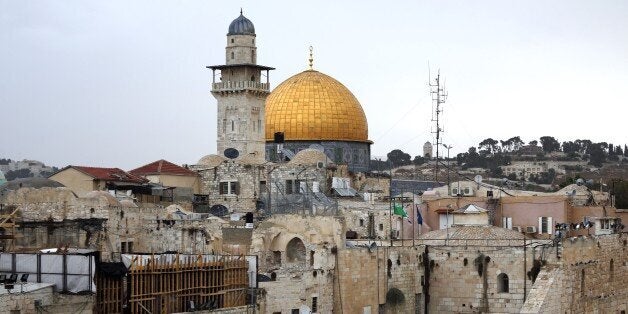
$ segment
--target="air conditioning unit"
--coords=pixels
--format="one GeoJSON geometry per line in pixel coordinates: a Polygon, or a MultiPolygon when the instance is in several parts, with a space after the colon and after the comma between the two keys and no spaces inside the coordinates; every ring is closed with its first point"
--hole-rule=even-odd
{"type": "Polygon", "coordinates": [[[537,231],[535,226],[527,226],[525,232],[528,233],[536,233],[536,231],[537,231]]]}
{"type": "Polygon", "coordinates": [[[521,226],[514,226],[513,225],[512,230],[519,232],[523,231],[522,230],[521,226]]]}
{"type": "Polygon", "coordinates": [[[488,190],[487,192],[487,196],[488,198],[492,198],[493,196],[493,192],[492,190],[488,190]]]}

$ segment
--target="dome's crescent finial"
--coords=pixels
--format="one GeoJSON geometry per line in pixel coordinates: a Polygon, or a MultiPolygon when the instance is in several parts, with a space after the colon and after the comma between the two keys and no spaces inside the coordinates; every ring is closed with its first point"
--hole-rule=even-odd
{"type": "Polygon", "coordinates": [[[241,15],[243,15],[243,11],[242,6],[240,11],[241,15]]]}
{"type": "Polygon", "coordinates": [[[309,54],[310,58],[309,56],[309,69],[312,70],[313,70],[313,48],[310,44],[309,49],[310,53],[309,54]]]}

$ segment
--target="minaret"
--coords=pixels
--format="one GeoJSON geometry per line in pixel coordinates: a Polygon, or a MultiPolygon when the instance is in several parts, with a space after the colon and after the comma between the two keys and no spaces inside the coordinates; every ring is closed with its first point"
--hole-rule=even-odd
{"type": "Polygon", "coordinates": [[[220,65],[208,66],[212,71],[212,87],[211,92],[217,101],[217,155],[223,155],[225,150],[229,148],[237,149],[240,157],[248,156],[265,160],[264,126],[265,120],[265,98],[270,94],[269,71],[275,68],[257,65],[256,36],[253,23],[243,15],[241,10],[240,16],[230,23],[227,35],[226,58],[226,64],[220,65]],[[262,72],[265,76],[262,80],[262,72]]]}

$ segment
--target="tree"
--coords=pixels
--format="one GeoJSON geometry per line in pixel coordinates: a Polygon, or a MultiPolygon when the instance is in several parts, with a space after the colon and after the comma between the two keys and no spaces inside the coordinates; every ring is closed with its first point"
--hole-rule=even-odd
{"type": "Polygon", "coordinates": [[[525,143],[523,142],[519,136],[516,136],[509,139],[507,140],[511,143],[512,147],[512,151],[516,151],[520,149],[525,143]]]}
{"type": "Polygon", "coordinates": [[[620,145],[617,145],[615,149],[616,155],[620,156],[624,155],[624,153],[620,145]]]}
{"type": "Polygon", "coordinates": [[[533,146],[537,146],[538,142],[537,140],[533,140],[529,142],[529,145],[533,146]]]}
{"type": "Polygon", "coordinates": [[[514,173],[510,173],[507,177],[507,179],[513,181],[517,181],[517,175],[514,173]]]}
{"type": "Polygon", "coordinates": [[[23,169],[8,171],[5,175],[5,177],[7,181],[11,181],[18,178],[25,178],[32,177],[35,175],[27,168],[23,168],[23,169]]]}
{"type": "Polygon", "coordinates": [[[582,154],[586,153],[586,152],[588,148],[592,143],[590,140],[582,140],[578,139],[574,142],[579,146],[579,153],[582,154]]]}
{"type": "Polygon", "coordinates": [[[548,136],[542,136],[540,139],[543,150],[547,153],[560,150],[560,144],[554,137],[548,136]]]}
{"type": "Polygon", "coordinates": [[[615,207],[618,209],[628,209],[628,181],[619,180],[611,182],[611,192],[615,197],[615,207]]]}
{"type": "Polygon", "coordinates": [[[589,155],[589,164],[593,165],[597,167],[601,167],[606,160],[606,153],[603,147],[602,143],[596,143],[588,146],[587,154],[589,155]]]}
{"type": "Polygon", "coordinates": [[[479,147],[481,150],[484,149],[490,152],[490,153],[494,153],[498,152],[498,141],[491,138],[488,138],[479,143],[479,147]]]}
{"type": "Polygon", "coordinates": [[[579,145],[572,141],[567,141],[562,143],[562,151],[566,154],[573,154],[577,153],[579,149],[579,145]]]}
{"type": "Polygon", "coordinates": [[[373,171],[380,171],[389,170],[390,168],[390,163],[386,161],[384,161],[377,159],[372,159],[370,162],[370,169],[373,171]]]}
{"type": "Polygon", "coordinates": [[[417,166],[419,166],[427,162],[426,158],[423,157],[419,155],[418,155],[413,159],[412,163],[417,166]]]}
{"type": "Polygon", "coordinates": [[[0,160],[0,165],[8,165],[11,161],[11,159],[7,159],[3,158],[1,159],[0,160]]]}
{"type": "Polygon", "coordinates": [[[411,156],[408,154],[398,149],[395,149],[387,154],[388,159],[393,165],[395,167],[412,164],[411,163],[411,156]]]}

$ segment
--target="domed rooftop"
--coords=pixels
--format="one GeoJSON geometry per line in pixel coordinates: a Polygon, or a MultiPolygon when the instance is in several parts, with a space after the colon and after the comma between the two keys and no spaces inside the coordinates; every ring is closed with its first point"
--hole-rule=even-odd
{"type": "Polygon", "coordinates": [[[265,124],[266,128],[265,135],[266,141],[273,141],[275,132],[284,132],[286,141],[350,141],[371,143],[368,139],[368,128],[366,116],[360,104],[354,95],[342,84],[330,76],[314,70],[307,70],[289,78],[275,88],[273,92],[267,98],[265,107],[266,113],[265,124]]]}
{"type": "Polygon", "coordinates": [[[489,243],[496,245],[500,245],[512,243],[517,243],[527,237],[525,234],[513,230],[489,225],[473,226],[457,226],[455,225],[447,229],[442,229],[433,231],[423,234],[418,238],[426,244],[444,244],[445,242],[451,245],[455,244],[474,245],[486,245],[489,243]]]}
{"type": "Polygon", "coordinates": [[[20,188],[33,188],[38,189],[46,187],[56,188],[57,187],[64,187],[64,185],[48,178],[31,177],[29,178],[21,178],[6,182],[6,184],[1,185],[0,191],[16,190],[20,188]]]}
{"type": "Polygon", "coordinates": [[[255,29],[253,24],[250,20],[243,16],[242,10],[240,16],[231,22],[229,26],[228,33],[227,35],[255,35],[255,29]]]}
{"type": "Polygon", "coordinates": [[[315,165],[319,162],[323,162],[324,165],[328,159],[324,152],[316,149],[309,148],[298,152],[290,161],[291,164],[311,165],[315,165]]]}
{"type": "Polygon", "coordinates": [[[218,155],[210,154],[212,155],[207,155],[201,158],[197,163],[199,165],[207,166],[212,167],[210,168],[216,167],[226,160],[226,158],[218,155]]]}

